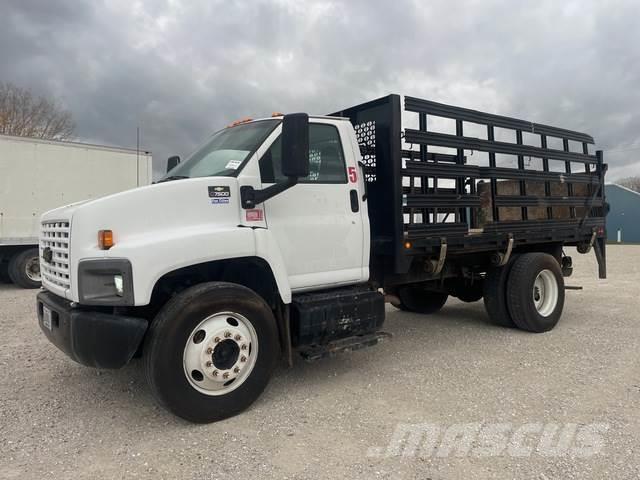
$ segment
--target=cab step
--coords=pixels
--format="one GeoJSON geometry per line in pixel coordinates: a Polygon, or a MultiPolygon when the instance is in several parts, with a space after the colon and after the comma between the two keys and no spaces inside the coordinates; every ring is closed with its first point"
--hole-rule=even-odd
{"type": "Polygon", "coordinates": [[[378,332],[371,334],[357,335],[333,341],[325,345],[318,345],[300,348],[299,352],[306,362],[311,362],[326,358],[334,357],[340,353],[349,352],[376,345],[385,340],[392,338],[392,334],[385,332],[378,332]]]}

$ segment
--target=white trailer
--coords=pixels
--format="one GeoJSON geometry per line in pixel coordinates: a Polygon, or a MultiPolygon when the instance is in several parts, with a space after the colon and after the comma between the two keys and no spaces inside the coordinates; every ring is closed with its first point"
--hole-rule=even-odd
{"type": "Polygon", "coordinates": [[[80,143],[56,141],[0,135],[0,280],[10,281],[25,288],[36,288],[40,286],[40,277],[38,247],[38,237],[40,233],[40,217],[42,213],[53,208],[103,196],[149,184],[152,178],[152,158],[150,153],[128,149],[80,143]]]}

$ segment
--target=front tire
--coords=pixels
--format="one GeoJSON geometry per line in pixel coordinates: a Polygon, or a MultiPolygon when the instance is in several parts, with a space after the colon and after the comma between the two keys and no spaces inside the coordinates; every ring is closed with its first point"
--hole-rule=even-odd
{"type": "Polygon", "coordinates": [[[437,312],[443,307],[447,300],[449,294],[439,292],[429,291],[425,289],[420,285],[406,285],[398,288],[397,293],[400,303],[396,307],[402,310],[423,314],[432,314],[437,312]]]}
{"type": "Polygon", "coordinates": [[[9,277],[13,283],[23,288],[30,289],[40,288],[41,282],[39,259],[39,250],[36,248],[31,248],[15,254],[10,259],[8,267],[8,273],[9,277]]]}
{"type": "Polygon", "coordinates": [[[195,423],[207,423],[231,417],[248,408],[260,395],[266,386],[279,356],[278,334],[274,316],[264,300],[248,288],[230,283],[212,282],[194,286],[175,296],[162,309],[152,324],[146,338],[143,353],[146,377],[154,396],[160,404],[178,416],[195,423]]]}
{"type": "Polygon", "coordinates": [[[514,322],[520,329],[536,333],[546,332],[554,328],[558,322],[562,313],[565,298],[564,281],[561,269],[556,259],[551,255],[544,253],[529,253],[521,256],[515,263],[510,274],[507,290],[507,299],[510,313],[514,322]]]}

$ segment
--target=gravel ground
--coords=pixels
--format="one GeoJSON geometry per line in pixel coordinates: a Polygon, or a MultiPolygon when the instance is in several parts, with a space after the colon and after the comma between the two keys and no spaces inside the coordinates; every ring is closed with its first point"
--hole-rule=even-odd
{"type": "Polygon", "coordinates": [[[145,384],[139,361],[119,371],[97,371],[75,364],[45,340],[36,323],[34,311],[35,292],[0,284],[0,478],[312,478],[394,478],[447,479],[520,478],[542,479],[597,478],[640,478],[640,423],[639,314],[640,246],[616,246],[609,248],[609,280],[597,281],[594,255],[574,255],[575,275],[566,283],[585,286],[583,291],[568,291],[563,318],[554,332],[536,335],[489,325],[481,302],[466,305],[451,299],[440,314],[427,317],[390,310],[384,329],[395,334],[391,342],[309,365],[298,360],[292,369],[279,368],[263,396],[248,411],[233,419],[204,426],[187,424],[156,406],[145,384]],[[589,456],[545,450],[533,429],[524,442],[538,448],[519,456],[508,448],[491,456],[479,455],[477,449],[443,451],[404,449],[405,457],[386,449],[398,424],[431,424],[445,429],[459,424],[509,424],[515,429],[530,423],[571,429],[602,423],[600,452],[589,456]]]}

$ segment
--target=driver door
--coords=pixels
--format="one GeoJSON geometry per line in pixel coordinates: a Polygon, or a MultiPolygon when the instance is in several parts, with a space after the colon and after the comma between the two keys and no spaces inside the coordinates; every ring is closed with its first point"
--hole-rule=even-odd
{"type": "MultiPolygon", "coordinates": [[[[310,159],[310,174],[293,187],[265,202],[265,218],[268,228],[276,238],[288,273],[290,285],[293,291],[320,287],[355,283],[366,280],[367,272],[363,267],[364,232],[361,207],[354,210],[351,199],[354,186],[348,182],[346,159],[338,128],[333,124],[316,120],[309,123],[310,159]]],[[[260,171],[263,188],[276,182],[285,180],[281,173],[281,144],[278,136],[260,159],[260,171]]]]}

